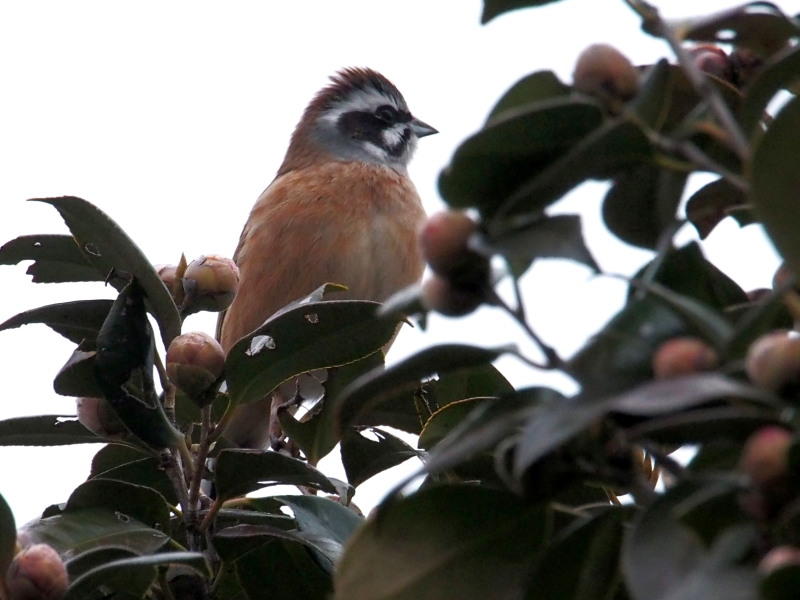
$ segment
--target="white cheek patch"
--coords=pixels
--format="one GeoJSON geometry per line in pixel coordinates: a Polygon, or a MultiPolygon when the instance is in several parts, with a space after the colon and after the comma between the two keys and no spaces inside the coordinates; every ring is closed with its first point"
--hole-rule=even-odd
{"type": "Polygon", "coordinates": [[[406,127],[405,123],[382,131],[381,135],[384,143],[384,147],[389,148],[393,148],[405,142],[403,136],[406,127]]]}

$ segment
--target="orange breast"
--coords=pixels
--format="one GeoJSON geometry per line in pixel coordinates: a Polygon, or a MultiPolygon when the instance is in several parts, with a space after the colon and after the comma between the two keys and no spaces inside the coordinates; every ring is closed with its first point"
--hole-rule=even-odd
{"type": "Polygon", "coordinates": [[[276,179],[262,194],[253,208],[242,233],[234,259],[240,269],[240,285],[236,298],[224,315],[221,325],[220,341],[226,351],[240,338],[256,328],[281,307],[309,293],[327,281],[348,286],[348,292],[338,297],[381,301],[421,277],[424,266],[416,241],[417,231],[425,216],[416,189],[408,178],[387,167],[357,163],[327,163],[291,172],[276,179]]]}

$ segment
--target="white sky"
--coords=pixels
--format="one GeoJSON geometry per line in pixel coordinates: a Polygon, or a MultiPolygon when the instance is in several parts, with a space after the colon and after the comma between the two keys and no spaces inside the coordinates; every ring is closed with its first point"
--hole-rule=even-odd
{"type": "MultiPolygon", "coordinates": [[[[67,232],[52,206],[24,203],[28,197],[79,195],[109,212],[155,263],[175,263],[183,251],[189,260],[205,252],[231,255],[252,203],[271,180],[302,110],[329,75],[344,66],[370,66],[386,74],[402,91],[414,114],[442,132],[422,140],[410,170],[430,213],[442,208],[435,181],[459,142],[479,128],[495,100],[520,77],[535,70],[552,69],[568,81],[576,55],[591,42],[611,42],[641,65],[670,54],[665,45],[639,31],[638,21],[621,0],[570,0],[509,14],[481,27],[479,0],[332,1],[280,2],[246,1],[223,3],[203,1],[33,1],[0,3],[0,244],[22,234],[67,232]]],[[[525,282],[531,320],[538,332],[567,356],[617,308],[625,288],[617,281],[590,280],[588,270],[559,261],[537,266],[525,282]]],[[[75,413],[73,400],[54,395],[51,380],[72,351],[72,345],[44,326],[33,326],[1,333],[3,388],[0,419],[23,415],[75,413]]],[[[8,500],[20,524],[38,515],[47,504],[63,501],[88,473],[89,459],[100,445],[55,448],[0,448],[0,492],[8,500]]],[[[709,257],[747,289],[769,285],[777,260],[755,226],[741,230],[726,222],[703,244],[709,257]]],[[[431,319],[428,333],[404,332],[389,358],[394,361],[422,346],[453,340],[479,344],[501,344],[520,339],[518,330],[508,318],[487,309],[466,320],[431,319]]],[[[99,285],[32,285],[21,267],[0,267],[0,321],[29,308],[62,301],[111,295],[99,285]]],[[[585,213],[588,241],[605,270],[630,273],[650,256],[623,246],[605,233],[597,215],[604,186],[591,183],[561,203],[559,210],[585,213]]],[[[739,4],[721,0],[663,0],[665,16],[689,15],[739,4]]],[[[498,364],[515,383],[543,380],[511,359],[498,364]]],[[[368,509],[385,482],[369,483],[355,499],[368,509]]],[[[190,317],[185,328],[213,332],[214,316],[190,317]]],[[[800,0],[777,2],[788,13],[800,12],[800,0]]]]}

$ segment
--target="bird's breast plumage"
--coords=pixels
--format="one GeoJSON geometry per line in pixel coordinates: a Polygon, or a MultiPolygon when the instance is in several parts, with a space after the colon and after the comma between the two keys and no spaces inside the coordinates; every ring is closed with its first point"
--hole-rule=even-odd
{"type": "Polygon", "coordinates": [[[226,351],[240,338],[259,326],[266,318],[288,303],[309,293],[326,282],[339,283],[348,287],[348,292],[337,297],[381,301],[420,278],[424,266],[416,241],[417,231],[425,216],[418,193],[407,175],[386,166],[356,162],[329,162],[281,174],[259,197],[244,228],[234,259],[240,269],[240,286],[235,299],[224,318],[221,329],[221,342],[226,351]]]}

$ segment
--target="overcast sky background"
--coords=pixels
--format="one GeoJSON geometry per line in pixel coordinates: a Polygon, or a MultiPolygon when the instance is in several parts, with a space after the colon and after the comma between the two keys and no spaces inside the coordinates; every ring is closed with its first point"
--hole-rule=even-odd
{"type": "MultiPolygon", "coordinates": [[[[252,203],[273,178],[293,129],[308,101],[334,71],[346,66],[371,66],[389,77],[402,91],[414,114],[442,133],[422,140],[410,171],[430,213],[444,208],[436,187],[437,176],[461,141],[479,128],[497,98],[519,78],[535,70],[550,69],[569,82],[575,58],[591,42],[611,42],[641,65],[671,54],[664,44],[640,32],[638,20],[621,0],[563,0],[548,6],[511,13],[480,26],[480,0],[187,2],[31,1],[0,4],[0,244],[24,234],[68,232],[52,206],[24,202],[29,198],[76,194],[96,204],[122,226],[154,263],[175,263],[183,251],[189,260],[207,252],[231,256],[252,203]]],[[[618,308],[625,288],[618,280],[591,277],[587,269],[558,260],[537,265],[523,282],[531,321],[541,336],[568,356],[618,308]]],[[[3,385],[0,419],[37,414],[74,414],[74,402],[52,392],[52,379],[74,349],[71,344],[42,325],[0,333],[3,385]]],[[[11,505],[19,525],[36,516],[50,503],[63,502],[88,473],[90,458],[100,445],[51,448],[0,448],[0,491],[11,505]]],[[[732,221],[718,228],[703,245],[709,258],[747,289],[768,286],[778,260],[756,226],[740,229],[732,221]]],[[[456,340],[476,344],[499,344],[520,340],[519,328],[497,311],[486,309],[467,319],[432,318],[427,332],[405,330],[388,357],[393,362],[424,345],[456,340]]],[[[604,230],[598,215],[604,184],[587,184],[556,206],[558,212],[582,212],[588,241],[603,269],[630,274],[651,256],[620,244],[604,230]]],[[[56,302],[113,296],[100,285],[33,285],[22,266],[0,266],[0,322],[28,308],[56,302]]],[[[679,17],[737,5],[724,0],[663,0],[664,16],[679,17]]],[[[548,380],[507,358],[497,364],[514,383],[545,382],[567,386],[563,380],[548,380]]],[[[369,509],[386,485],[386,479],[365,483],[355,500],[369,509]]],[[[215,316],[191,316],[183,329],[213,331],[215,316]]],[[[786,12],[798,13],[800,0],[777,2],[786,12]]]]}

